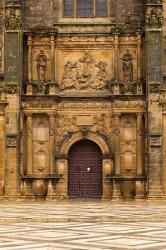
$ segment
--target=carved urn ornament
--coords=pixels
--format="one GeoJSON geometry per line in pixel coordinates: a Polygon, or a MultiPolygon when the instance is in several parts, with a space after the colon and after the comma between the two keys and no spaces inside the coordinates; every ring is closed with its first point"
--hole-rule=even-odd
{"type": "Polygon", "coordinates": [[[44,179],[40,178],[42,179],[34,179],[32,184],[32,188],[34,195],[36,199],[42,199],[46,197],[48,188],[48,180],[44,179]]]}

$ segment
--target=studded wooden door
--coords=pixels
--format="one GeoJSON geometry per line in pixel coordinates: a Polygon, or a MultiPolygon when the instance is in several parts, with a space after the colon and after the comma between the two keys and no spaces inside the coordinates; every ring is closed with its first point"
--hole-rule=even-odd
{"type": "Polygon", "coordinates": [[[102,194],[102,153],[99,147],[94,142],[90,141],[83,140],[76,143],[72,146],[69,152],[69,197],[72,198],[100,198],[102,194]]]}

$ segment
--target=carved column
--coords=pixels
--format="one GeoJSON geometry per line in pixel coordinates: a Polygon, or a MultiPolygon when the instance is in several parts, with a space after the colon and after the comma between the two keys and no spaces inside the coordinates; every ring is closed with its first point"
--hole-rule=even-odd
{"type": "Polygon", "coordinates": [[[143,92],[141,80],[141,64],[142,66],[141,59],[141,34],[139,33],[137,33],[137,82],[138,80],[137,87],[137,94],[142,94],[143,92]]]}
{"type": "Polygon", "coordinates": [[[148,114],[148,176],[148,198],[155,199],[164,196],[162,179],[163,173],[163,157],[162,153],[163,149],[162,140],[162,107],[160,102],[161,98],[161,88],[163,80],[162,73],[162,44],[163,36],[162,38],[163,31],[162,27],[163,21],[162,14],[163,10],[162,1],[149,1],[146,4],[146,72],[148,103],[148,108],[147,106],[148,114]]]}
{"type": "Polygon", "coordinates": [[[5,153],[6,151],[5,174],[5,195],[8,197],[15,197],[20,195],[20,138],[20,100],[21,95],[20,91],[22,87],[23,63],[23,43],[22,20],[22,9],[23,5],[21,0],[5,0],[5,41],[4,45],[5,53],[5,67],[4,71],[6,90],[6,100],[8,104],[6,108],[6,119],[8,120],[5,131],[6,133],[6,146],[5,153]]]}
{"type": "Polygon", "coordinates": [[[27,148],[27,153],[25,157],[27,157],[26,160],[26,164],[27,162],[26,166],[27,166],[26,170],[26,174],[28,175],[32,175],[33,171],[33,156],[32,152],[33,148],[32,133],[32,114],[27,114],[27,138],[26,142],[27,148]]]}
{"type": "Polygon", "coordinates": [[[32,90],[32,36],[30,33],[28,36],[28,83],[27,87],[26,92],[27,95],[31,95],[33,91],[32,90]]]}
{"type": "Polygon", "coordinates": [[[141,77],[141,35],[139,32],[137,35],[137,69],[138,67],[137,74],[137,80],[140,81],[141,77]]]}
{"type": "Polygon", "coordinates": [[[140,199],[144,198],[145,194],[145,182],[142,178],[144,173],[144,169],[143,154],[144,150],[143,149],[143,133],[142,135],[143,127],[143,115],[142,113],[138,113],[137,116],[137,135],[136,133],[137,138],[136,155],[137,163],[136,174],[137,172],[136,189],[136,199],[140,199]]]}
{"type": "Polygon", "coordinates": [[[50,125],[49,134],[49,144],[50,148],[49,155],[49,160],[50,174],[54,174],[55,173],[54,168],[54,162],[55,154],[54,156],[55,150],[55,115],[53,114],[49,114],[49,127],[50,125]]]}
{"type": "Polygon", "coordinates": [[[120,117],[121,115],[122,114],[118,113],[114,115],[114,126],[115,124],[114,128],[115,142],[115,175],[120,175],[120,117]]]}
{"type": "Polygon", "coordinates": [[[7,104],[6,102],[0,99],[0,196],[3,195],[4,195],[4,178],[5,170],[4,172],[5,166],[5,107],[7,104]]]}
{"type": "Polygon", "coordinates": [[[119,81],[118,83],[119,79],[119,37],[118,33],[115,33],[114,40],[114,44],[115,58],[114,60],[115,66],[114,70],[115,74],[114,91],[113,89],[114,93],[115,94],[119,94],[119,81]]]}
{"type": "Polygon", "coordinates": [[[28,39],[28,80],[31,84],[32,80],[32,36],[33,35],[29,34],[28,39]]]}
{"type": "Polygon", "coordinates": [[[51,35],[50,39],[51,53],[51,81],[54,82],[55,82],[55,39],[54,35],[51,35]]]}
{"type": "Polygon", "coordinates": [[[121,114],[119,113],[115,114],[114,115],[114,137],[115,135],[114,145],[115,151],[114,149],[115,155],[115,178],[117,178],[113,180],[113,199],[119,199],[121,197],[120,186],[120,180],[118,180],[118,176],[120,176],[121,169],[120,168],[120,118],[121,114]]]}
{"type": "Polygon", "coordinates": [[[137,145],[136,150],[137,150],[136,154],[137,160],[137,175],[141,176],[142,175],[144,171],[143,170],[143,137],[142,133],[143,129],[143,118],[141,113],[138,113],[137,116],[137,145]]]}

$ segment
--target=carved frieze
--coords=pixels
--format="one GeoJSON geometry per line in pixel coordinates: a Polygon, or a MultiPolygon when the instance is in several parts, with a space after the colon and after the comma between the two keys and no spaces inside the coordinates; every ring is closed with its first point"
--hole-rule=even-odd
{"type": "Polygon", "coordinates": [[[63,102],[63,103],[58,104],[58,109],[61,110],[99,110],[97,111],[102,110],[112,110],[112,103],[98,103],[100,102],[96,103],[85,102],[73,103],[67,103],[63,102]]]}
{"type": "Polygon", "coordinates": [[[22,107],[23,109],[27,109],[31,108],[35,109],[39,108],[40,109],[46,109],[50,108],[55,109],[56,107],[56,103],[51,99],[44,99],[39,97],[41,96],[38,96],[38,97],[34,99],[35,98],[31,98],[25,99],[22,101],[22,107]]]}
{"type": "Polygon", "coordinates": [[[114,102],[114,108],[117,109],[124,109],[128,110],[131,109],[129,110],[134,109],[145,109],[146,107],[146,102],[144,101],[139,101],[141,100],[137,101],[123,101],[118,100],[114,102]]]}

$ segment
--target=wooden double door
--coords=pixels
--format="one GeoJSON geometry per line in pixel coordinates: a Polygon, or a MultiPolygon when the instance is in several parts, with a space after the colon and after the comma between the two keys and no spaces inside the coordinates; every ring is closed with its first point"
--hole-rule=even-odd
{"type": "Polygon", "coordinates": [[[101,198],[102,192],[102,153],[98,145],[91,141],[86,140],[82,140],[74,144],[71,148],[69,152],[69,188],[68,186],[69,193],[69,197],[72,198],[88,198],[90,199],[101,198]]]}

